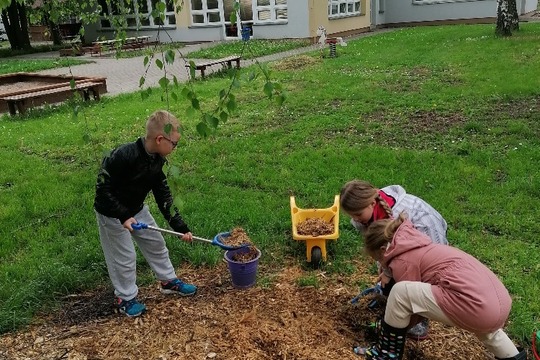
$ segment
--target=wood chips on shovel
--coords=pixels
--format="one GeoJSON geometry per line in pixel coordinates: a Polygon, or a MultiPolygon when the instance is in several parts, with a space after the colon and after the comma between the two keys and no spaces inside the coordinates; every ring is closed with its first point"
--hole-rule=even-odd
{"type": "Polygon", "coordinates": [[[258,253],[257,249],[253,244],[251,240],[243,228],[239,227],[234,227],[230,232],[230,236],[224,237],[220,237],[220,241],[225,245],[232,246],[240,246],[246,244],[251,244],[247,247],[247,251],[237,252],[232,256],[232,260],[243,263],[249,262],[257,257],[258,253]]]}

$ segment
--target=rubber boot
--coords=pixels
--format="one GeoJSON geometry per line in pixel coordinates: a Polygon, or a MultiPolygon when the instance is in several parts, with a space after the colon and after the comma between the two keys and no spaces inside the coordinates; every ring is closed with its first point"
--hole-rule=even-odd
{"type": "Polygon", "coordinates": [[[367,360],[401,360],[403,356],[406,337],[406,328],[401,329],[393,327],[387,324],[382,319],[378,340],[376,345],[366,350],[365,355],[367,360]]]}
{"type": "Polygon", "coordinates": [[[518,349],[519,353],[513,357],[505,358],[501,359],[497,358],[497,359],[502,360],[527,360],[527,352],[525,349],[519,348],[518,349]]]}

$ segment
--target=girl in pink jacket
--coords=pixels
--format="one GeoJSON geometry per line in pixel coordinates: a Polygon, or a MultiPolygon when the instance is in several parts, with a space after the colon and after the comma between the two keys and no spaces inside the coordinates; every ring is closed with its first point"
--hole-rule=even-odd
{"type": "Polygon", "coordinates": [[[495,274],[474,257],[454,247],[433,243],[429,237],[415,228],[405,215],[402,214],[394,220],[387,219],[374,222],[368,228],[365,234],[365,250],[367,254],[391,270],[396,283],[389,294],[377,344],[364,352],[368,359],[402,359],[406,330],[422,317],[465,329],[475,334],[498,359],[526,359],[526,350],[520,352],[502,329],[511,309],[511,298],[505,287],[495,274]]]}

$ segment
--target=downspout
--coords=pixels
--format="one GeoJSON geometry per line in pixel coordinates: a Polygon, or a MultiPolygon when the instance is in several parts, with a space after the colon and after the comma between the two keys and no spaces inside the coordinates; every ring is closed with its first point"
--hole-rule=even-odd
{"type": "Polygon", "coordinates": [[[372,31],[376,30],[377,26],[377,6],[378,0],[370,0],[370,30],[372,31]]]}

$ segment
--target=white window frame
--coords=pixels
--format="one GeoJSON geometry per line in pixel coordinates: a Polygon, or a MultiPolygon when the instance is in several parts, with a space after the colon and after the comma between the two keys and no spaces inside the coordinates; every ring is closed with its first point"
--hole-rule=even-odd
{"type": "Polygon", "coordinates": [[[218,7],[214,9],[209,9],[208,6],[207,0],[201,0],[202,6],[202,10],[193,10],[193,5],[192,0],[189,1],[190,9],[191,24],[195,26],[214,25],[221,25],[223,22],[222,16],[223,12],[223,1],[218,0],[218,7]],[[209,21],[210,14],[217,14],[220,21],[214,22],[209,21]],[[203,15],[203,22],[194,22],[194,15],[203,15]]]}
{"type": "Polygon", "coordinates": [[[347,17],[356,16],[360,16],[362,13],[362,0],[328,0],[328,18],[331,19],[347,17]],[[341,12],[342,5],[346,6],[345,7],[345,11],[341,12]],[[356,3],[358,6],[358,10],[354,10],[356,3]],[[337,9],[337,12],[333,12],[334,9],[337,9]],[[349,10],[352,5],[353,10],[349,10]]]}
{"type": "Polygon", "coordinates": [[[262,0],[253,0],[252,7],[253,5],[253,20],[254,24],[265,24],[284,23],[288,22],[288,8],[287,1],[283,4],[277,4],[275,0],[267,0],[268,4],[266,5],[259,5],[259,1],[264,1],[262,0]],[[259,12],[267,10],[270,14],[270,19],[259,19],[259,12]],[[285,18],[277,18],[278,11],[284,11],[287,15],[285,18]]]}
{"type": "MultiPolygon", "coordinates": [[[[134,14],[126,13],[126,19],[135,19],[136,23],[135,25],[129,26],[126,28],[131,29],[139,29],[143,28],[147,29],[151,28],[168,27],[176,27],[176,18],[174,23],[170,23],[169,20],[170,17],[176,17],[175,7],[174,0],[168,0],[173,2],[173,10],[164,12],[165,17],[162,25],[155,24],[154,19],[151,15],[153,9],[152,4],[152,0],[146,0],[148,11],[147,13],[140,13],[138,5],[136,0],[131,0],[134,8],[134,14]],[[146,18],[149,24],[141,24],[141,17],[146,18]]],[[[117,15],[119,14],[113,14],[113,9],[110,2],[107,2],[106,16],[100,16],[100,29],[113,29],[113,26],[103,26],[103,20],[110,21],[109,17],[117,15]]],[[[165,4],[167,10],[167,5],[166,0],[161,0],[159,1],[165,4]]]]}

